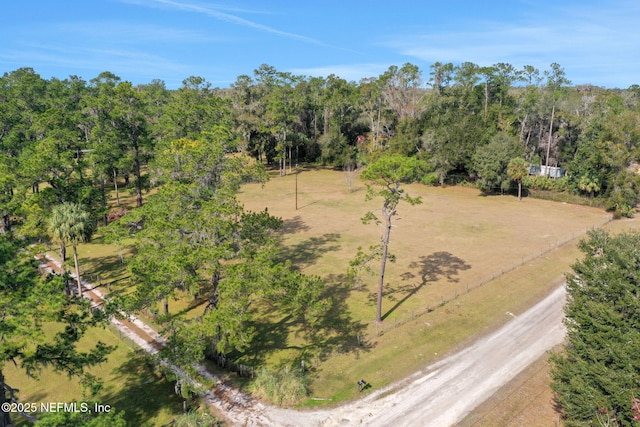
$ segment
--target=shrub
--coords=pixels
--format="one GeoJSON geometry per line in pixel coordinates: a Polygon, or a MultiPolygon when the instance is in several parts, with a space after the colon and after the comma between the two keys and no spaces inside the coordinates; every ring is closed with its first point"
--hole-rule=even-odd
{"type": "Polygon", "coordinates": [[[172,426],[177,427],[207,427],[222,426],[223,422],[216,417],[207,412],[197,412],[191,411],[182,415],[181,415],[174,420],[172,426]]]}
{"type": "Polygon", "coordinates": [[[522,179],[522,183],[523,187],[531,189],[551,191],[567,191],[569,187],[568,184],[568,179],[566,176],[561,178],[554,178],[543,176],[535,175],[537,176],[528,176],[522,179]]]}
{"type": "Polygon", "coordinates": [[[301,371],[286,366],[285,368],[275,371],[264,369],[259,372],[255,380],[251,386],[251,391],[258,397],[271,402],[280,406],[291,405],[300,401],[308,395],[308,381],[301,371]]]}
{"type": "Polygon", "coordinates": [[[422,178],[420,182],[425,185],[433,186],[439,184],[439,179],[437,173],[433,172],[431,173],[425,174],[422,178]]]}

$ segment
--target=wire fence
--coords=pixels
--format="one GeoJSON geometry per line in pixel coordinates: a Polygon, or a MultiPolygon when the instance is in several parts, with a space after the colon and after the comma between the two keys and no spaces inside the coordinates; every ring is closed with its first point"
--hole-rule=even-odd
{"type": "Polygon", "coordinates": [[[380,336],[404,325],[415,319],[433,311],[437,308],[453,301],[475,289],[493,281],[502,276],[555,250],[562,246],[571,242],[583,236],[589,231],[601,227],[611,221],[611,216],[598,224],[585,229],[580,232],[575,232],[570,235],[551,243],[546,247],[528,256],[523,256],[519,261],[495,271],[488,276],[480,279],[472,284],[468,282],[460,285],[446,293],[442,292],[440,296],[422,308],[413,310],[403,317],[395,316],[382,324],[372,323],[366,333],[370,336],[380,336]]]}

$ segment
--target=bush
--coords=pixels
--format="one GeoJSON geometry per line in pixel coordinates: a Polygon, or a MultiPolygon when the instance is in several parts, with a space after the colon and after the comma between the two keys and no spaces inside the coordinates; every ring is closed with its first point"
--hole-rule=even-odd
{"type": "Polygon", "coordinates": [[[292,369],[288,366],[278,371],[273,371],[264,369],[259,372],[255,380],[251,386],[251,391],[258,397],[271,402],[280,406],[291,405],[296,403],[308,396],[308,380],[300,370],[292,369]]]}
{"type": "Polygon", "coordinates": [[[197,412],[191,411],[176,418],[171,425],[175,427],[207,427],[222,426],[223,422],[216,417],[207,412],[197,412]]]}
{"type": "Polygon", "coordinates": [[[527,188],[531,189],[551,191],[567,191],[569,188],[569,184],[567,176],[560,178],[554,178],[543,176],[535,175],[537,176],[528,176],[522,179],[522,184],[523,188],[527,188]]]}
{"type": "Polygon", "coordinates": [[[420,181],[422,184],[431,186],[438,185],[439,183],[439,178],[437,174],[438,173],[432,172],[425,175],[424,175],[420,181]]]}

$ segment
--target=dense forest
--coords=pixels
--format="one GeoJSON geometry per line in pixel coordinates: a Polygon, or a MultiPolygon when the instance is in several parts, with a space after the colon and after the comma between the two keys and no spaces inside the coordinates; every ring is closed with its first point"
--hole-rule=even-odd
{"type": "Polygon", "coordinates": [[[573,87],[558,63],[543,71],[526,65],[521,71],[504,62],[485,68],[469,62],[459,65],[434,63],[427,74],[412,64],[391,67],[380,76],[352,83],[332,74],[326,78],[298,76],[263,65],[249,75],[240,75],[228,89],[213,88],[203,77],[188,77],[178,90],[168,90],[160,79],[136,86],[107,71],[87,82],[79,77],[43,79],[33,69],[25,68],[4,74],[0,80],[0,208],[2,233],[8,231],[14,222],[21,222],[24,235],[39,235],[47,212],[62,201],[84,204],[95,218],[107,219],[106,191],[121,180],[136,191],[138,207],[143,204],[143,193],[158,181],[151,170],[143,171],[165,141],[224,133],[225,152],[244,152],[267,164],[279,165],[282,174],[296,162],[317,162],[342,168],[361,164],[381,153],[399,153],[427,160],[432,172],[424,179],[432,183],[474,182],[485,191],[507,191],[515,182],[507,173],[507,165],[513,158],[523,158],[531,165],[562,167],[568,175],[561,179],[528,179],[524,187],[558,189],[601,201],[605,207],[622,215],[632,215],[638,192],[635,164],[638,158],[640,87],[636,85],[624,90],[585,86],[573,87]]]}
{"type": "MultiPolygon", "coordinates": [[[[5,73],[0,79],[0,228],[4,259],[17,258],[18,248],[34,242],[56,242],[64,261],[67,246],[72,247],[77,268],[76,245],[90,239],[97,226],[117,225],[102,230],[116,246],[126,238],[136,254],[126,264],[136,288],[116,305],[129,311],[151,309],[165,328],[168,358],[187,369],[209,352],[224,354],[249,348],[257,334],[254,306],[258,305],[268,313],[284,313],[299,320],[303,333],[311,333],[313,324],[328,310],[320,278],[301,274],[280,256],[275,234],[283,222],[267,212],[246,212],[235,196],[244,182],[265,182],[265,164],[285,176],[299,163],[315,163],[350,171],[388,155],[416,158],[426,168],[418,179],[429,185],[475,184],[486,194],[550,190],[625,216],[633,216],[639,193],[640,85],[619,89],[572,85],[561,66],[553,63],[547,71],[528,66],[520,70],[503,62],[487,68],[468,62],[459,65],[436,63],[424,71],[411,64],[392,66],[379,76],[351,82],[337,76],[319,77],[297,76],[263,64],[250,75],[240,75],[229,88],[215,88],[202,77],[188,76],[179,89],[169,90],[161,79],[136,86],[107,71],[88,81],[76,77],[44,79],[28,67],[5,73]],[[187,292],[204,305],[198,322],[174,316],[168,303],[180,292],[187,292]],[[137,209],[126,211],[119,201],[125,191],[134,193],[137,209]],[[551,174],[552,167],[562,169],[567,175],[551,174]]],[[[22,351],[20,331],[16,328],[10,337],[12,353],[0,363],[27,357],[22,351]]],[[[32,289],[3,279],[25,299],[46,283],[62,292],[64,285],[57,281],[40,283],[32,289]]],[[[78,366],[97,364],[109,350],[100,346],[78,366]]],[[[14,298],[3,290],[2,306],[13,304],[14,298]]],[[[66,341],[74,343],[82,334],[75,334],[66,341]]],[[[48,364],[45,354],[37,363],[48,364]]]]}

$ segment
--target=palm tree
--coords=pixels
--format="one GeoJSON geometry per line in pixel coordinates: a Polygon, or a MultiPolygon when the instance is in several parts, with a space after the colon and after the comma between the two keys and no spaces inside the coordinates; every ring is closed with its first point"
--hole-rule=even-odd
{"type": "Polygon", "coordinates": [[[78,244],[90,241],[92,235],[94,230],[94,223],[89,213],[79,204],[67,202],[54,207],[50,216],[48,225],[49,231],[54,239],[60,242],[61,246],[61,250],[69,244],[73,246],[74,261],[77,280],[78,291],[78,295],[82,295],[82,291],[78,259],[77,248],[78,244]]]}
{"type": "Polygon", "coordinates": [[[528,162],[523,158],[519,157],[511,160],[508,164],[507,170],[507,174],[509,178],[516,181],[518,185],[518,200],[522,200],[522,181],[528,174],[528,162]]]}
{"type": "Polygon", "coordinates": [[[578,188],[588,193],[591,199],[593,198],[595,193],[599,192],[601,189],[598,179],[590,175],[585,175],[580,178],[578,184],[578,188]]]}

